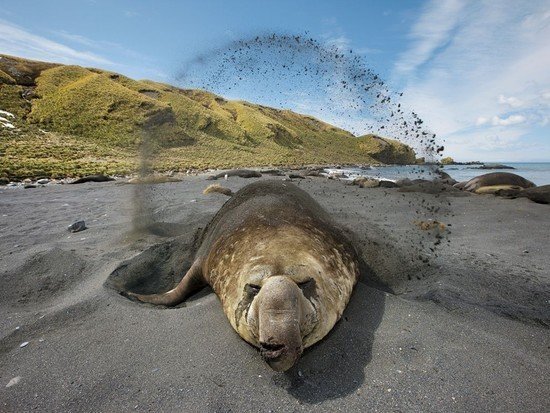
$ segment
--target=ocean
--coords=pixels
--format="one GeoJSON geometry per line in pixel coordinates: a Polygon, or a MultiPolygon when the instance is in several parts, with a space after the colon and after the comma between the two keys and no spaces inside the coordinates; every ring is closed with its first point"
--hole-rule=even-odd
{"type": "MultiPolygon", "coordinates": [[[[465,181],[483,174],[493,172],[510,172],[521,176],[533,182],[537,185],[543,185],[550,184],[550,162],[525,163],[515,162],[498,162],[501,164],[513,167],[516,169],[502,169],[486,170],[476,169],[480,165],[447,165],[442,167],[442,170],[458,181],[465,181]]],[[[386,166],[373,167],[369,169],[354,168],[328,169],[329,172],[339,172],[344,173],[352,179],[361,176],[371,177],[379,179],[399,180],[404,178],[417,179],[433,179],[435,176],[434,171],[434,167],[427,165],[390,165],[386,166]]],[[[487,161],[487,165],[493,164],[487,161]]]]}

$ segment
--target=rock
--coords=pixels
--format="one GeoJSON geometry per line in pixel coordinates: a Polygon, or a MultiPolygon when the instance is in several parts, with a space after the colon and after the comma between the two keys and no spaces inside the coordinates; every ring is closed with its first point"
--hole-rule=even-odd
{"type": "Polygon", "coordinates": [[[34,184],[25,184],[24,187],[26,189],[36,188],[36,185],[34,184]]]}
{"type": "Polygon", "coordinates": [[[50,182],[50,180],[46,178],[44,178],[37,180],[36,183],[42,185],[44,185],[50,182]]]}
{"type": "Polygon", "coordinates": [[[488,165],[483,165],[477,168],[478,169],[490,170],[493,169],[517,169],[511,166],[500,164],[486,164],[488,165]]]}
{"type": "Polygon", "coordinates": [[[349,176],[343,173],[333,173],[329,175],[334,179],[347,179],[348,177],[349,176]]]}
{"type": "Polygon", "coordinates": [[[398,187],[397,183],[392,181],[386,180],[380,180],[379,185],[379,187],[386,188],[394,188],[398,187]]]}
{"type": "Polygon", "coordinates": [[[101,182],[114,181],[115,179],[109,176],[100,174],[96,174],[98,175],[91,175],[87,176],[77,179],[74,181],[70,182],[70,184],[79,184],[89,182],[101,182]]]}
{"type": "Polygon", "coordinates": [[[81,220],[82,221],[78,221],[72,224],[68,227],[68,230],[73,233],[79,232],[84,230],[87,229],[86,224],[85,226],[85,221],[81,220]]]}
{"type": "Polygon", "coordinates": [[[365,177],[361,177],[353,180],[352,185],[357,185],[361,188],[374,188],[379,186],[379,181],[375,179],[365,177]]]}
{"type": "Polygon", "coordinates": [[[13,386],[19,383],[22,377],[21,376],[17,376],[13,378],[6,384],[6,386],[4,387],[8,388],[13,386]]]}
{"type": "Polygon", "coordinates": [[[404,178],[396,181],[396,183],[398,186],[399,187],[409,186],[413,184],[413,182],[408,178],[404,178]]]}
{"type": "Polygon", "coordinates": [[[228,196],[232,196],[233,194],[232,190],[228,188],[223,187],[218,184],[210,184],[203,192],[203,194],[216,193],[224,194],[224,195],[228,196]]]}
{"type": "Polygon", "coordinates": [[[297,174],[288,174],[288,177],[291,179],[305,179],[305,177],[301,175],[297,174]]]}
{"type": "Polygon", "coordinates": [[[29,343],[30,342],[25,341],[27,342],[22,342],[19,347],[22,348],[26,347],[29,343]]]}
{"type": "Polygon", "coordinates": [[[9,180],[8,178],[0,177],[0,185],[5,186],[3,185],[7,185],[9,184],[9,180]]]}

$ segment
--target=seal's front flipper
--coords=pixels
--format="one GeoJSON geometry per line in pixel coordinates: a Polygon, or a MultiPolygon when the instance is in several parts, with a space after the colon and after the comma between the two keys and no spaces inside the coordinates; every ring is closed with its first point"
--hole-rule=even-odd
{"type": "Polygon", "coordinates": [[[182,302],[193,293],[207,285],[207,284],[202,273],[202,260],[196,260],[177,286],[171,290],[164,293],[147,295],[128,292],[122,292],[121,295],[125,296],[129,299],[153,304],[157,305],[174,306],[182,302]]]}

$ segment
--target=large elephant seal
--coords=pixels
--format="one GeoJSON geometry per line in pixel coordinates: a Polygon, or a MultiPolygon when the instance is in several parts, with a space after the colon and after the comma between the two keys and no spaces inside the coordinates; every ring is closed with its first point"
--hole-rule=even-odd
{"type": "Polygon", "coordinates": [[[243,188],[227,201],[203,232],[194,262],[179,284],[173,289],[163,294],[145,295],[125,293],[130,297],[144,302],[172,306],[181,302],[192,293],[206,284],[210,284],[221,301],[224,311],[232,326],[244,340],[259,348],[263,357],[274,370],[285,371],[295,364],[304,349],[321,340],[333,327],[343,313],[358,278],[359,267],[355,251],[344,234],[325,211],[307,193],[290,183],[278,181],[260,181],[243,188]]]}
{"type": "Polygon", "coordinates": [[[532,182],[516,174],[505,172],[495,172],[493,173],[489,173],[473,178],[468,181],[455,184],[454,187],[466,191],[480,193],[488,193],[492,191],[485,191],[479,188],[488,187],[500,187],[496,189],[514,188],[512,187],[529,188],[537,186],[532,182]]]}

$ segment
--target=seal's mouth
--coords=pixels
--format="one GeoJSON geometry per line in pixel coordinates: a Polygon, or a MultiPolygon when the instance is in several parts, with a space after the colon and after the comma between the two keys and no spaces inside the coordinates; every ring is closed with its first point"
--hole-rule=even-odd
{"type": "Polygon", "coordinates": [[[286,346],[283,344],[278,344],[262,343],[261,346],[260,353],[262,357],[265,361],[277,361],[286,351],[286,346]]]}

